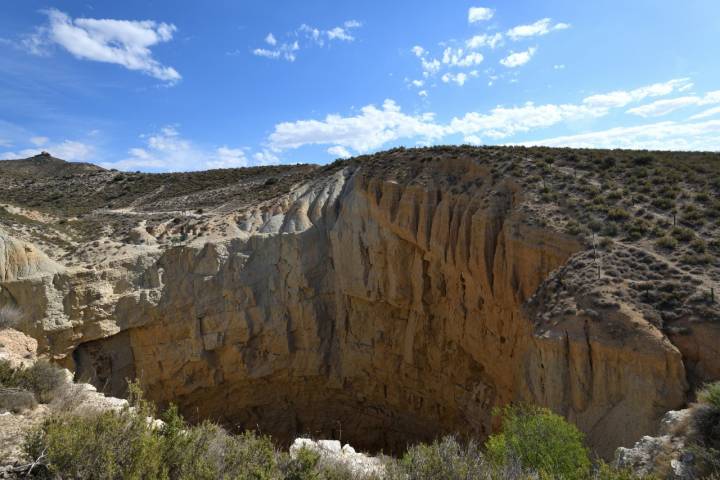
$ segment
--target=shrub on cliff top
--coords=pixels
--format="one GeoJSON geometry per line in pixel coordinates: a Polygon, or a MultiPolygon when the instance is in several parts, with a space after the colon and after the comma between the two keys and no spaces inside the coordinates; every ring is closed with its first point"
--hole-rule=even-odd
{"type": "Polygon", "coordinates": [[[488,458],[495,464],[505,464],[514,460],[519,462],[523,467],[537,471],[543,476],[566,480],[587,478],[591,465],[587,449],[583,446],[583,435],[577,428],[562,417],[544,408],[525,406],[507,406],[502,411],[502,432],[491,436],[486,444],[488,458]]]}

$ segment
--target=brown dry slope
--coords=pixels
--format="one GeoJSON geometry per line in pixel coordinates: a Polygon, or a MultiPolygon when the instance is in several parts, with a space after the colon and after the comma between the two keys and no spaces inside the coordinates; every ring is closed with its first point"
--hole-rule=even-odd
{"type": "Polygon", "coordinates": [[[397,451],[409,443],[452,431],[484,437],[492,430],[492,407],[516,400],[548,405],[581,426],[593,447],[604,456],[654,430],[662,413],[684,405],[700,382],[720,378],[720,312],[717,296],[720,163],[716,154],[504,148],[439,147],[386,152],[320,167],[306,165],[162,175],[120,173],[43,158],[27,159],[21,169],[0,161],[0,273],[0,303],[18,307],[24,312],[18,327],[38,339],[41,351],[114,394],[122,393],[125,377],[139,377],[153,400],[178,403],[191,419],[212,418],[238,428],[257,428],[286,442],[303,433],[342,438],[361,448],[397,451]]]}

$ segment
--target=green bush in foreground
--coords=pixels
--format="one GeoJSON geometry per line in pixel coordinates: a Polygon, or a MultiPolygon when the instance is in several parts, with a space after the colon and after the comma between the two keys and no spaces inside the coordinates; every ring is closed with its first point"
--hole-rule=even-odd
{"type": "Polygon", "coordinates": [[[523,467],[537,471],[543,476],[560,479],[580,479],[588,477],[591,465],[588,452],[583,443],[583,435],[577,428],[562,417],[544,408],[525,406],[508,406],[503,411],[502,432],[491,436],[486,444],[488,458],[498,466],[514,461],[519,462],[523,467]]]}
{"type": "MultiPolygon", "coordinates": [[[[116,411],[81,415],[55,414],[27,436],[23,450],[29,463],[36,463],[31,474],[37,478],[130,479],[325,480],[370,479],[349,470],[347,466],[329,461],[312,450],[302,449],[294,457],[276,451],[270,438],[249,432],[233,436],[217,425],[206,422],[196,426],[188,425],[173,405],[161,415],[162,426],[153,425],[152,419],[156,413],[152,405],[141,398],[138,385],[130,384],[131,407],[116,411]]],[[[631,480],[633,475],[601,465],[593,472],[580,432],[561,417],[545,409],[530,407],[506,407],[503,411],[503,431],[488,440],[485,450],[476,442],[461,443],[453,437],[411,447],[400,460],[386,458],[386,480],[492,480],[569,479],[631,480]]]]}

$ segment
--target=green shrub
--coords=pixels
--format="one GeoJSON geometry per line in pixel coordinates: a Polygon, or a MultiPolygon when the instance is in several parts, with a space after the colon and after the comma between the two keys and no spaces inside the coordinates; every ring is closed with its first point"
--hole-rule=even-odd
{"type": "Polygon", "coordinates": [[[305,448],[301,448],[297,453],[294,459],[287,456],[281,467],[283,474],[283,478],[287,480],[319,480],[320,476],[316,468],[320,460],[320,454],[312,450],[305,448]]]}
{"type": "Polygon", "coordinates": [[[43,403],[49,402],[55,389],[61,385],[65,379],[65,375],[64,371],[46,360],[39,360],[30,367],[21,367],[13,368],[8,361],[0,361],[0,387],[13,388],[28,391],[33,393],[35,398],[43,403]]]}
{"type": "Polygon", "coordinates": [[[625,221],[630,217],[630,213],[625,210],[621,208],[610,208],[607,215],[610,220],[617,221],[625,221]]]}
{"type": "Polygon", "coordinates": [[[704,385],[702,389],[698,392],[698,400],[703,403],[707,404],[719,410],[720,410],[720,382],[715,382],[704,385]]]}
{"type": "Polygon", "coordinates": [[[544,408],[525,406],[507,406],[503,411],[502,432],[491,436],[486,444],[488,458],[495,464],[505,464],[516,458],[524,468],[535,470],[542,475],[548,475],[552,478],[567,479],[583,479],[589,474],[590,462],[587,449],[583,445],[583,435],[577,428],[562,417],[544,408]]]}
{"type": "Polygon", "coordinates": [[[421,444],[411,447],[399,462],[399,468],[402,474],[397,476],[415,480],[446,479],[468,479],[483,478],[484,471],[489,469],[478,444],[471,441],[463,447],[454,437],[447,436],[430,444],[421,444]]]}
{"type": "Polygon", "coordinates": [[[676,239],[670,236],[664,236],[660,238],[656,241],[657,247],[667,250],[673,250],[677,248],[678,242],[676,239]]]}
{"type": "Polygon", "coordinates": [[[680,227],[674,227],[671,232],[671,235],[679,241],[684,242],[688,242],[692,240],[695,236],[694,232],[688,228],[680,227]]]}
{"type": "Polygon", "coordinates": [[[206,422],[196,426],[188,426],[173,406],[163,414],[164,426],[157,428],[148,419],[154,412],[154,407],[140,397],[137,385],[130,384],[130,399],[133,406],[119,411],[109,411],[82,416],[62,414],[55,414],[27,436],[24,446],[24,451],[28,460],[42,459],[35,474],[52,478],[122,479],[216,479],[220,478],[268,480],[281,478],[275,451],[269,438],[247,433],[233,437],[216,425],[206,422]]]}

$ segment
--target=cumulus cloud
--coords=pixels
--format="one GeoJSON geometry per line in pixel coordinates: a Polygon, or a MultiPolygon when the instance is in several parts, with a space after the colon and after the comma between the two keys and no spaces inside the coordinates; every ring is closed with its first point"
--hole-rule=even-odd
{"type": "Polygon", "coordinates": [[[29,52],[36,54],[46,54],[48,45],[55,44],[60,46],[77,58],[120,65],[130,70],[139,71],[170,84],[178,82],[182,77],[174,68],[163,65],[153,58],[151,47],[172,40],[176,28],[173,24],[159,23],[149,20],[140,21],[82,18],[73,19],[66,14],[56,9],[50,9],[45,12],[49,21],[48,25],[38,28],[34,34],[26,38],[23,43],[29,52]]]}
{"type": "MultiPolygon", "coordinates": [[[[481,53],[473,51],[467,51],[461,48],[446,47],[443,52],[441,58],[431,58],[427,50],[421,46],[417,45],[410,49],[412,53],[420,59],[423,77],[429,78],[439,73],[443,68],[450,69],[450,68],[459,69],[468,68],[476,66],[483,62],[484,57],[481,53]]],[[[477,76],[475,72],[471,72],[471,74],[463,73],[448,72],[442,75],[441,80],[445,83],[455,83],[462,86],[470,76],[477,76]]],[[[416,84],[421,80],[412,83],[419,88],[423,86],[425,82],[416,84]]],[[[428,95],[426,90],[424,96],[428,95]]]]}
{"type": "Polygon", "coordinates": [[[225,145],[215,148],[203,148],[182,136],[175,126],[167,126],[154,133],[141,136],[144,141],[144,146],[131,148],[125,158],[115,162],[104,162],[100,164],[107,168],[116,168],[122,170],[130,170],[141,169],[159,171],[186,171],[206,169],[243,167],[249,164],[245,149],[229,147],[225,145]]]}
{"type": "Polygon", "coordinates": [[[468,11],[468,23],[475,23],[490,20],[494,15],[494,10],[489,8],[483,7],[471,7],[468,11]]]}
{"type": "Polygon", "coordinates": [[[652,117],[662,116],[683,108],[691,106],[700,106],[720,103],[720,90],[707,93],[704,97],[694,96],[687,96],[670,99],[658,100],[648,104],[629,109],[627,113],[637,115],[645,118],[652,117]]]}
{"type": "Polygon", "coordinates": [[[478,49],[484,47],[489,47],[493,49],[502,44],[503,36],[501,33],[496,33],[491,35],[485,34],[476,35],[472,37],[465,42],[467,49],[478,49]]]}
{"type": "Polygon", "coordinates": [[[342,146],[335,146],[327,149],[328,153],[339,158],[348,158],[352,156],[351,152],[344,147],[342,146]]]}
{"type": "Polygon", "coordinates": [[[281,42],[271,33],[265,38],[265,42],[269,47],[259,47],[252,50],[254,55],[271,59],[283,59],[292,62],[296,60],[298,51],[307,46],[314,45],[322,47],[328,42],[336,41],[351,42],[355,40],[352,30],[362,27],[362,23],[356,20],[347,20],[341,26],[337,26],[326,30],[322,30],[307,24],[302,24],[295,30],[285,35],[286,40],[281,42]]]}
{"type": "Polygon", "coordinates": [[[530,61],[530,60],[537,50],[537,47],[530,47],[528,50],[520,52],[512,52],[507,56],[500,60],[500,64],[508,68],[515,68],[523,65],[530,61]]]}
{"type": "Polygon", "coordinates": [[[271,147],[278,150],[297,148],[306,145],[316,144],[338,146],[361,153],[378,148],[387,143],[402,138],[411,138],[420,137],[429,140],[439,139],[446,133],[444,128],[434,123],[432,114],[414,115],[405,114],[393,100],[387,99],[380,108],[370,105],[363,107],[358,115],[347,117],[336,115],[329,115],[323,120],[303,120],[292,122],[284,122],[277,125],[268,140],[271,147]]]}
{"type": "Polygon", "coordinates": [[[463,49],[459,48],[455,49],[448,47],[443,51],[442,63],[454,67],[459,67],[461,68],[474,66],[480,64],[484,59],[483,55],[477,52],[472,52],[466,53],[463,49]]]}
{"type": "Polygon", "coordinates": [[[35,136],[30,138],[30,141],[33,145],[38,146],[42,146],[48,143],[49,139],[48,137],[42,136],[35,136]]]}
{"type": "Polygon", "coordinates": [[[570,25],[566,23],[557,23],[553,25],[551,18],[544,18],[528,25],[519,25],[508,30],[506,34],[508,37],[515,41],[530,37],[545,35],[553,31],[562,30],[570,28],[570,25]]]}
{"type": "Polygon", "coordinates": [[[277,59],[282,58],[293,63],[296,59],[296,53],[300,48],[298,42],[296,41],[292,43],[284,43],[275,49],[257,48],[252,53],[257,56],[273,59],[277,59]]]}
{"type": "Polygon", "coordinates": [[[616,148],[662,150],[695,150],[716,151],[720,150],[720,120],[710,120],[712,121],[686,123],[669,121],[630,127],[617,127],[605,130],[581,134],[557,137],[522,143],[526,145],[542,145],[554,147],[595,148],[616,148]]]}

